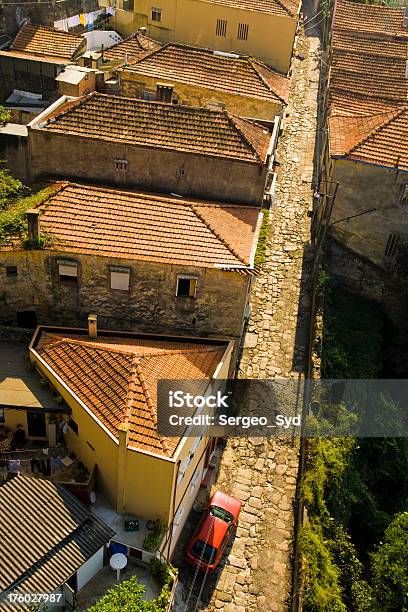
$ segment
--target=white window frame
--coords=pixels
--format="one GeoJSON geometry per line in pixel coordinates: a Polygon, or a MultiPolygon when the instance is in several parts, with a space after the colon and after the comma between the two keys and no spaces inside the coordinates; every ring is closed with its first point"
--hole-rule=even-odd
{"type": "Polygon", "coordinates": [[[151,10],[151,21],[155,22],[156,23],[161,23],[162,19],[162,8],[158,7],[152,7],[151,10]],[[154,19],[153,15],[155,14],[159,16],[159,19],[154,19]]]}
{"type": "Polygon", "coordinates": [[[173,522],[173,535],[179,526],[183,515],[185,511],[185,510],[184,506],[180,505],[174,517],[173,522]]]}
{"type": "Polygon", "coordinates": [[[190,497],[192,497],[196,488],[198,481],[199,481],[202,474],[202,469],[198,467],[191,481],[190,488],[190,497]]]}
{"type": "Polygon", "coordinates": [[[176,297],[183,298],[189,297],[194,299],[197,297],[198,277],[197,275],[187,274],[178,274],[177,276],[176,289],[176,297]],[[179,286],[179,280],[186,280],[193,281],[195,282],[194,289],[194,294],[184,295],[180,295],[178,294],[179,286]]]}
{"type": "Polygon", "coordinates": [[[116,171],[125,172],[128,170],[128,161],[124,159],[115,159],[114,162],[116,171]]]}

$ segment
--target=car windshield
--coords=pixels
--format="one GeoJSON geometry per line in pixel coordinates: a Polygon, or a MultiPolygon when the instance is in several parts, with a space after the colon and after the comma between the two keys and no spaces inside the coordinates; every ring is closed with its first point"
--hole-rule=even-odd
{"type": "Polygon", "coordinates": [[[228,524],[232,522],[234,520],[234,516],[229,512],[223,508],[220,507],[215,505],[211,505],[209,510],[210,514],[211,515],[222,520],[228,524]]]}
{"type": "Polygon", "coordinates": [[[192,555],[198,559],[207,563],[211,565],[215,561],[216,553],[216,548],[206,543],[202,540],[197,540],[194,544],[191,550],[192,555]]]}

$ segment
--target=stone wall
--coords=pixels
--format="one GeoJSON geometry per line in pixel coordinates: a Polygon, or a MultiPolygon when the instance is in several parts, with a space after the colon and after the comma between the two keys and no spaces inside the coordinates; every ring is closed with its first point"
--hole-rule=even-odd
{"type": "MultiPolygon", "coordinates": [[[[177,99],[178,103],[183,104],[201,107],[206,107],[210,104],[221,104],[226,109],[232,113],[244,117],[261,119],[269,121],[273,121],[276,115],[281,112],[283,105],[282,103],[258,99],[247,96],[242,96],[234,94],[230,94],[203,87],[175,82],[173,90],[173,98],[177,99]]],[[[140,75],[125,69],[120,72],[121,92],[124,96],[140,98],[143,91],[148,90],[155,93],[158,82],[163,82],[163,79],[140,75]]]]}
{"type": "Polygon", "coordinates": [[[390,235],[395,234],[403,238],[408,239],[408,204],[402,205],[400,199],[402,185],[408,183],[408,173],[372,165],[345,160],[335,160],[331,181],[340,183],[338,189],[331,220],[333,236],[353,251],[379,265],[386,263],[384,257],[387,244],[390,235]],[[356,215],[374,208],[377,209],[347,221],[342,221],[333,225],[337,221],[346,217],[356,215]]]}
{"type": "Polygon", "coordinates": [[[55,21],[67,18],[82,13],[91,12],[98,9],[98,0],[64,0],[64,2],[59,2],[55,0],[50,2],[37,2],[30,0],[22,0],[19,2],[11,3],[7,3],[0,7],[0,23],[2,23],[3,32],[13,39],[19,29],[28,21],[34,23],[52,26],[55,21]]]}
{"type": "Polygon", "coordinates": [[[340,242],[329,236],[327,243],[325,255],[325,267],[330,277],[330,281],[332,285],[374,300],[381,304],[390,320],[397,326],[405,319],[406,306],[401,299],[398,281],[390,273],[390,267],[385,269],[374,264],[369,259],[365,258],[354,252],[340,242]]]}
{"type": "Polygon", "coordinates": [[[7,168],[10,169],[12,175],[16,178],[20,178],[24,183],[29,173],[28,164],[28,149],[27,136],[2,132],[0,134],[0,159],[4,161],[7,168]]]}
{"type": "Polygon", "coordinates": [[[86,326],[88,313],[97,313],[99,327],[110,329],[209,336],[217,335],[237,338],[241,337],[250,277],[232,272],[224,272],[220,270],[162,264],[88,255],[69,256],[65,253],[36,250],[30,251],[21,250],[9,252],[0,252],[0,323],[15,326],[17,312],[36,310],[39,324],[86,326]],[[198,275],[197,298],[176,298],[177,277],[178,273],[198,275]],[[78,284],[64,284],[59,280],[57,259],[74,259],[79,263],[78,284]],[[131,268],[129,291],[110,289],[109,265],[131,268]],[[17,276],[6,276],[6,266],[17,266],[17,276]]]}
{"type": "Polygon", "coordinates": [[[31,180],[41,175],[56,176],[78,179],[89,179],[125,187],[135,186],[152,191],[161,192],[170,192],[202,198],[245,203],[259,205],[262,201],[267,171],[267,167],[255,163],[191,154],[168,150],[134,146],[54,133],[39,129],[29,129],[29,144],[31,180]],[[116,170],[115,160],[128,160],[128,171],[116,170]],[[185,172],[181,178],[178,174],[181,168],[185,172]]]}

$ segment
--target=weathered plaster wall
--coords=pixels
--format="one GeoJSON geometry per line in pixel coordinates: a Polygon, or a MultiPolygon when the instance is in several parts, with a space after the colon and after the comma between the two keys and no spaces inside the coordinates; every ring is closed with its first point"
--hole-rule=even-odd
{"type": "Polygon", "coordinates": [[[249,277],[221,270],[157,264],[96,256],[68,256],[80,263],[78,286],[66,285],[60,282],[57,269],[57,259],[66,258],[68,254],[37,250],[31,251],[20,250],[11,252],[0,252],[0,322],[15,325],[16,312],[35,309],[40,323],[62,325],[86,325],[88,313],[97,313],[99,327],[109,329],[152,332],[166,332],[195,335],[220,335],[237,338],[241,335],[249,281],[249,277]],[[176,298],[177,273],[193,273],[198,275],[197,298],[176,298]],[[110,289],[109,265],[131,267],[130,286],[129,292],[110,289]],[[17,277],[7,277],[6,266],[17,266],[17,277]]]}
{"type": "Polygon", "coordinates": [[[209,199],[255,204],[259,205],[262,201],[266,177],[267,168],[258,164],[190,154],[166,150],[123,145],[115,142],[107,142],[58,134],[38,129],[29,129],[30,166],[33,180],[40,175],[58,176],[74,178],[89,179],[121,186],[136,186],[152,191],[169,192],[209,199]],[[127,171],[117,170],[114,163],[116,159],[129,161],[127,171]],[[184,169],[184,174],[181,178],[178,172],[184,169]]]}
{"type": "Polygon", "coordinates": [[[289,70],[298,17],[283,16],[259,12],[194,0],[156,0],[155,7],[162,10],[161,22],[152,21],[151,16],[152,3],[142,0],[134,4],[134,13],[123,9],[123,0],[119,0],[119,7],[112,22],[113,26],[122,34],[129,34],[139,27],[147,27],[149,35],[165,43],[172,41],[200,46],[218,50],[255,56],[283,73],[289,70]],[[238,24],[245,24],[249,26],[247,40],[238,40],[238,24]],[[216,34],[217,18],[227,21],[225,37],[216,34]]]}
{"type": "Polygon", "coordinates": [[[408,206],[400,204],[401,185],[408,183],[408,173],[398,172],[394,169],[381,168],[373,165],[345,160],[335,160],[331,180],[340,184],[338,189],[331,220],[331,224],[341,219],[375,208],[376,210],[349,220],[337,223],[330,228],[334,237],[355,252],[369,259],[376,264],[380,265],[384,263],[385,248],[390,234],[396,234],[403,238],[408,239],[408,206]]]}
{"type": "Polygon", "coordinates": [[[6,166],[10,171],[13,176],[20,179],[25,183],[29,175],[28,160],[28,145],[27,138],[28,137],[2,133],[0,135],[0,159],[4,161],[6,166]]]}
{"type": "MultiPolygon", "coordinates": [[[[206,107],[210,104],[223,104],[226,110],[236,115],[252,118],[262,119],[272,121],[277,114],[282,110],[283,104],[276,102],[252,98],[248,96],[229,94],[211,89],[174,82],[173,97],[177,97],[178,103],[183,104],[202,107],[206,107]]],[[[163,79],[140,75],[130,71],[123,70],[120,74],[121,88],[122,95],[130,97],[135,97],[140,98],[143,91],[146,90],[156,92],[157,82],[164,82],[163,79]]]]}

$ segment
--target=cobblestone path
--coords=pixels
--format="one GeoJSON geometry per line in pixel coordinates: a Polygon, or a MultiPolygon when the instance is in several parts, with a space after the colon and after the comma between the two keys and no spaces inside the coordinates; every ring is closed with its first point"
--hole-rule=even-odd
{"type": "MultiPolygon", "coordinates": [[[[251,303],[251,317],[240,367],[240,376],[244,378],[291,378],[295,380],[301,376],[305,356],[309,321],[310,296],[308,292],[308,272],[311,262],[310,241],[310,219],[307,213],[312,207],[312,188],[313,160],[316,130],[319,39],[303,33],[298,39],[293,68],[293,84],[282,136],[278,146],[277,158],[280,163],[276,201],[270,215],[271,232],[266,263],[253,288],[251,303]]],[[[215,489],[220,489],[240,498],[244,504],[235,540],[226,565],[223,569],[207,610],[224,612],[273,611],[286,610],[291,586],[291,551],[293,528],[293,505],[298,465],[298,443],[289,439],[229,439],[223,455],[215,489]]]]}

